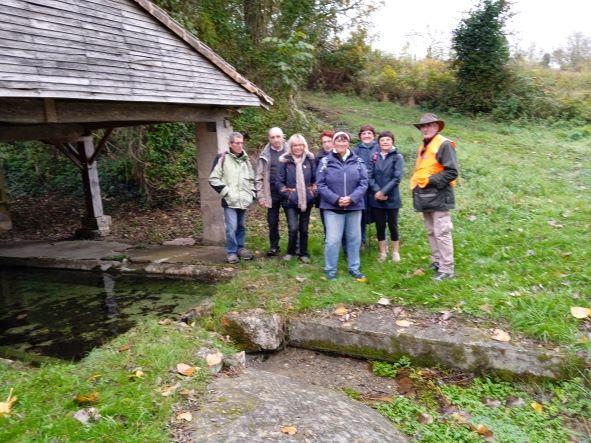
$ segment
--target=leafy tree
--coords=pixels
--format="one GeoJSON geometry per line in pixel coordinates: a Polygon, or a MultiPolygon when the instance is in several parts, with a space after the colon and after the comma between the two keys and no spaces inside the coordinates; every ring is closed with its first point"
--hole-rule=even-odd
{"type": "Polygon", "coordinates": [[[471,112],[489,112],[493,109],[495,101],[505,92],[509,82],[509,74],[507,66],[509,58],[509,49],[507,39],[503,28],[509,15],[509,3],[505,0],[482,0],[459,24],[453,32],[452,47],[455,54],[454,65],[457,71],[457,88],[456,105],[462,109],[471,112]]]}

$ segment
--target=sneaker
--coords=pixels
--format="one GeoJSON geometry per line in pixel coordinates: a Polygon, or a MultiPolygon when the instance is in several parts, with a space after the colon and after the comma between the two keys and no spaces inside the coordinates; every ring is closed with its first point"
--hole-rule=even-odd
{"type": "Polygon", "coordinates": [[[231,264],[234,264],[239,263],[240,260],[237,254],[233,253],[227,255],[227,262],[231,264]]]}
{"type": "Polygon", "coordinates": [[[378,257],[378,262],[383,263],[385,262],[387,258],[387,254],[385,253],[380,253],[378,257]]]}
{"type": "Polygon", "coordinates": [[[354,277],[356,281],[360,283],[364,283],[367,282],[367,279],[365,275],[358,271],[356,272],[350,272],[350,275],[354,277]]]}
{"type": "Polygon", "coordinates": [[[304,256],[300,256],[299,259],[302,263],[306,263],[304,264],[310,263],[310,259],[309,256],[305,255],[304,256]]]}
{"type": "Polygon", "coordinates": [[[330,281],[335,281],[336,279],[336,275],[332,274],[325,274],[327,280],[330,281]]]}
{"type": "Polygon", "coordinates": [[[292,260],[294,256],[290,254],[286,254],[283,258],[284,261],[288,261],[292,260]]]}
{"type": "Polygon", "coordinates": [[[279,248],[270,248],[266,255],[269,257],[273,257],[278,255],[279,253],[279,248]]]}
{"type": "Polygon", "coordinates": [[[452,272],[449,273],[445,272],[437,272],[436,276],[433,279],[438,282],[446,279],[450,279],[454,278],[454,273],[452,272]]]}
{"type": "Polygon", "coordinates": [[[434,270],[432,271],[438,272],[439,268],[439,264],[435,262],[433,262],[429,265],[429,269],[434,270]]]}
{"type": "Polygon", "coordinates": [[[254,258],[254,254],[250,251],[246,249],[240,249],[237,254],[239,258],[246,260],[251,260],[254,258]]]}
{"type": "Polygon", "coordinates": [[[400,262],[401,258],[399,252],[392,252],[392,261],[396,263],[399,262],[400,262]]]}

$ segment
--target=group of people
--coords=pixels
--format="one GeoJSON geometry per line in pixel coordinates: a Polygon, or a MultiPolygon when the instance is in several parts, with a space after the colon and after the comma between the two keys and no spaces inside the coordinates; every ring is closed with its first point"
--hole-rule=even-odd
{"type": "MultiPolygon", "coordinates": [[[[367,225],[375,221],[379,248],[378,260],[383,263],[390,257],[395,264],[401,260],[398,227],[398,214],[402,204],[399,187],[404,172],[404,159],[395,146],[395,135],[390,131],[376,132],[372,125],[363,125],[358,132],[360,142],[352,148],[350,135],[345,131],[325,131],[320,136],[321,150],[314,156],[303,134],[294,134],[286,141],[282,130],[276,126],[268,131],[268,143],[261,152],[254,170],[244,149],[244,137],[237,131],[229,135],[229,149],[216,157],[208,180],[222,198],[226,239],[227,262],[232,263],[252,259],[254,255],[244,247],[246,230],[245,223],[246,210],[255,199],[266,210],[269,238],[268,256],[279,256],[279,227],[281,207],[285,212],[288,228],[288,244],[284,260],[298,259],[305,263],[310,261],[308,250],[308,229],[312,207],[318,206],[324,230],[324,269],[327,280],[335,280],[341,247],[346,255],[349,275],[362,283],[367,277],[361,272],[360,251],[366,245],[367,225]],[[385,239],[388,230],[390,242],[385,239]]],[[[431,268],[436,272],[435,279],[439,281],[454,277],[454,264],[451,217],[448,211],[454,207],[454,188],[458,173],[455,143],[440,134],[446,124],[434,114],[427,113],[414,125],[422,133],[422,142],[418,149],[414,171],[410,180],[414,208],[422,213],[431,248],[431,268]]]]}

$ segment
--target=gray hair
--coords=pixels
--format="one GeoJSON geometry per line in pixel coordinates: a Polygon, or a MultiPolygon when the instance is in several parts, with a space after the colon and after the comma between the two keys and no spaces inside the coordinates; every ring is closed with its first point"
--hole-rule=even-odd
{"type": "Polygon", "coordinates": [[[228,140],[230,143],[234,142],[236,138],[244,138],[243,134],[242,134],[239,132],[233,132],[229,135],[228,140]]]}
{"type": "Polygon", "coordinates": [[[303,144],[304,146],[304,154],[307,154],[309,151],[308,143],[307,142],[303,135],[299,133],[297,133],[292,135],[289,139],[287,143],[289,152],[291,153],[291,148],[294,143],[298,142],[303,144]]]}
{"type": "Polygon", "coordinates": [[[269,136],[271,133],[272,132],[279,132],[279,133],[283,138],[284,136],[284,134],[281,128],[277,127],[273,127],[269,129],[268,134],[269,136]]]}

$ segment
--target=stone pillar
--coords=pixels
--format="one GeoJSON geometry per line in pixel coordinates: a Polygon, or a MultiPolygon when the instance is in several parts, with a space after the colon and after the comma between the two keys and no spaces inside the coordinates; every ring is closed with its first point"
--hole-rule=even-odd
{"type": "Polygon", "coordinates": [[[3,163],[0,159],[0,232],[8,231],[12,229],[12,221],[9,212],[9,208],[8,195],[4,177],[4,172],[3,163]]]}
{"type": "Polygon", "coordinates": [[[196,135],[198,151],[197,160],[200,195],[200,202],[203,226],[203,244],[224,244],[225,240],[225,233],[223,219],[223,211],[221,205],[220,196],[209,186],[208,179],[214,158],[219,153],[228,149],[228,137],[233,130],[229,122],[223,115],[215,116],[215,120],[210,122],[196,122],[196,135]]]}
{"type": "Polygon", "coordinates": [[[85,195],[86,211],[85,217],[82,221],[82,228],[75,232],[77,236],[83,238],[90,238],[106,236],[110,233],[111,217],[104,214],[103,211],[98,172],[98,168],[94,158],[95,152],[92,136],[85,136],[77,141],[76,147],[81,166],[82,177],[85,195]]]}

